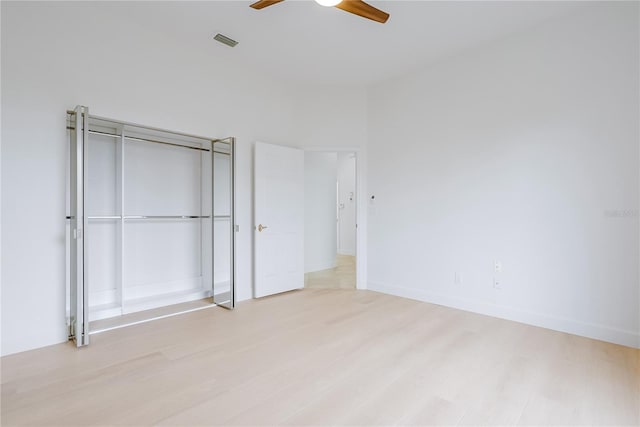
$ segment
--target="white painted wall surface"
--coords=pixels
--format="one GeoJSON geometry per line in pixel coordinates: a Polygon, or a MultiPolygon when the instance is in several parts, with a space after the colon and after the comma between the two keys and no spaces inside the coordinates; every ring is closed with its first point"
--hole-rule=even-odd
{"type": "Polygon", "coordinates": [[[366,145],[367,95],[366,89],[348,86],[335,87],[319,86],[311,87],[295,87],[296,96],[293,108],[293,124],[297,142],[306,148],[321,149],[327,151],[341,151],[348,148],[364,150],[366,145]]]}
{"type": "Polygon", "coordinates": [[[336,202],[337,198],[336,186],[337,178],[337,153],[313,152],[306,151],[305,156],[305,220],[304,224],[305,240],[304,259],[305,273],[333,268],[336,264],[337,240],[336,202]]]}
{"type": "Polygon", "coordinates": [[[458,55],[413,75],[379,85],[371,91],[369,101],[368,187],[376,202],[369,206],[368,288],[633,346],[640,346],[639,243],[639,46],[638,3],[598,3],[581,15],[559,19],[529,31],[458,55]],[[502,273],[494,273],[494,260],[502,261],[502,273]],[[463,274],[462,284],[453,283],[455,271],[463,274]],[[501,291],[493,288],[493,277],[500,279],[501,291]]]}
{"type": "Polygon", "coordinates": [[[356,192],[356,158],[354,153],[344,152],[338,153],[338,202],[339,206],[338,211],[338,254],[356,256],[356,203],[357,199],[356,192]]]}
{"type": "MultiPolygon", "coordinates": [[[[196,48],[166,33],[146,28],[145,23],[127,19],[127,8],[140,6],[126,2],[87,4],[78,2],[58,3],[2,2],[2,278],[2,355],[65,341],[65,181],[68,169],[65,111],[78,104],[89,105],[92,114],[173,130],[213,137],[237,136],[236,214],[240,232],[236,234],[237,268],[236,275],[238,300],[252,298],[252,147],[255,140],[293,146],[316,145],[324,135],[334,135],[331,145],[350,144],[361,146],[365,139],[365,93],[363,88],[306,88],[294,87],[232,62],[229,48],[212,42],[208,49],[196,48]],[[341,106],[336,113],[317,114],[329,110],[334,103],[341,106]],[[347,114],[353,109],[349,120],[341,119],[338,114],[347,114]]],[[[153,9],[147,15],[153,21],[153,9]]]]}

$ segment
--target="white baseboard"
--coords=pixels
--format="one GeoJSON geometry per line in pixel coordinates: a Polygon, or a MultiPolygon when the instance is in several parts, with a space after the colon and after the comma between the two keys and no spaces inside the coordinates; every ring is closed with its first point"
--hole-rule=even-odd
{"type": "Polygon", "coordinates": [[[369,281],[367,288],[369,290],[426,302],[522,323],[608,342],[636,348],[640,348],[640,335],[636,332],[625,330],[559,317],[478,301],[424,291],[418,289],[387,285],[369,281]]]}
{"type": "Polygon", "coordinates": [[[340,255],[355,256],[356,254],[354,249],[338,249],[337,254],[340,255]]]}

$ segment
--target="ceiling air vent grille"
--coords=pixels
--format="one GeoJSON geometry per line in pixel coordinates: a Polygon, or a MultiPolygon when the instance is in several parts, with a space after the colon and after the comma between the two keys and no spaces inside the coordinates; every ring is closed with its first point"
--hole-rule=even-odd
{"type": "Polygon", "coordinates": [[[219,33],[213,38],[217,41],[231,47],[235,47],[238,43],[238,42],[226,36],[219,33]]]}

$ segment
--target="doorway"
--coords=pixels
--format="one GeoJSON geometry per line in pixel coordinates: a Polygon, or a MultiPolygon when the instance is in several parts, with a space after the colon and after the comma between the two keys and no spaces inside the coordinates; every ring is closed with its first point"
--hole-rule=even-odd
{"type": "Polygon", "coordinates": [[[306,151],[305,156],[305,283],[305,288],[356,289],[357,277],[356,273],[357,193],[357,157],[355,152],[306,151]]]}

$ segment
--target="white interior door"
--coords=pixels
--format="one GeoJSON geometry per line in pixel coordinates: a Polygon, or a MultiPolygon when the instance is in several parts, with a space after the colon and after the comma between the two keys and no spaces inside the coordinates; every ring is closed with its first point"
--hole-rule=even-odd
{"type": "Polygon", "coordinates": [[[259,297],[302,288],[304,283],[304,150],[256,142],[255,149],[254,178],[255,262],[255,296],[259,297]]]}

